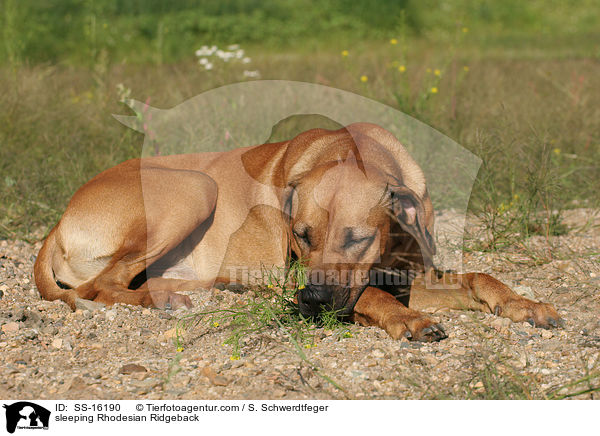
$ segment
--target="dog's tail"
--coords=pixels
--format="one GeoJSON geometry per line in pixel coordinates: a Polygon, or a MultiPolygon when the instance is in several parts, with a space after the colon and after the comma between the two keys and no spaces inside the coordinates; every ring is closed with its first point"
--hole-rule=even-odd
{"type": "Polygon", "coordinates": [[[37,257],[34,267],[34,279],[39,292],[42,298],[48,300],[55,300],[59,299],[65,302],[74,310],[77,294],[74,289],[63,288],[58,285],[54,278],[54,273],[52,267],[52,256],[56,248],[56,234],[57,227],[54,227],[45,241],[37,257]]]}

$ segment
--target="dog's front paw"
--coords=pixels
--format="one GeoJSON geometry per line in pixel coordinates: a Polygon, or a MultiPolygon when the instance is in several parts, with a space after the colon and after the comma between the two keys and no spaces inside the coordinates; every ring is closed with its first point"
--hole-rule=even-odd
{"type": "Polygon", "coordinates": [[[173,292],[167,291],[150,291],[150,296],[152,300],[154,307],[161,309],[170,309],[175,310],[179,308],[184,307],[191,308],[193,305],[191,299],[187,296],[173,292]]]}
{"type": "Polygon", "coordinates": [[[412,341],[431,342],[435,342],[447,338],[447,336],[441,324],[428,317],[419,314],[414,316],[398,316],[385,323],[385,329],[392,338],[397,339],[405,338],[412,341]]]}
{"type": "Polygon", "coordinates": [[[551,305],[547,303],[540,303],[521,297],[512,299],[501,305],[497,305],[494,309],[494,314],[509,318],[515,322],[527,322],[533,326],[547,329],[551,328],[555,328],[563,325],[563,321],[558,314],[555,308],[551,305]]]}

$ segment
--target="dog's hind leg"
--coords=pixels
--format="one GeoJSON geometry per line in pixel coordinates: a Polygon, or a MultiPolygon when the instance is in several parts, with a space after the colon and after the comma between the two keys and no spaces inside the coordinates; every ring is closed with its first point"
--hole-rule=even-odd
{"type": "Polygon", "coordinates": [[[500,281],[487,274],[479,273],[455,274],[445,273],[439,278],[432,269],[427,275],[419,277],[413,282],[410,292],[409,308],[431,312],[446,309],[471,310],[481,311],[509,318],[517,323],[525,321],[535,326],[544,328],[557,327],[561,322],[560,317],[552,305],[533,301],[517,294],[500,281]]]}
{"type": "Polygon", "coordinates": [[[63,217],[46,242],[36,262],[36,283],[42,296],[49,299],[63,299],[74,309],[76,297],[112,304],[117,302],[150,306],[178,306],[191,304],[188,298],[160,290],[145,289],[135,290],[129,289],[132,281],[149,266],[172,250],[194,231],[203,225],[208,225],[216,204],[217,188],[213,180],[202,172],[158,167],[140,168],[140,160],[127,162],[104,172],[82,187],[72,199],[63,217]]]}

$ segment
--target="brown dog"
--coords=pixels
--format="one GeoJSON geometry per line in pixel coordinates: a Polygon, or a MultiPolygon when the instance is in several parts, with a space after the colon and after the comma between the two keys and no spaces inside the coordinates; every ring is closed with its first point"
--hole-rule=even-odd
{"type": "Polygon", "coordinates": [[[297,294],[301,313],[315,316],[325,305],[362,324],[380,326],[394,338],[408,337],[417,340],[437,340],[446,336],[440,325],[417,310],[436,310],[446,308],[479,310],[544,327],[556,327],[560,320],[553,306],[523,298],[487,274],[442,274],[432,269],[434,215],[423,172],[394,136],[374,124],[357,123],[338,130],[311,129],[286,142],[264,144],[221,153],[178,155],[131,160],[100,173],[76,192],[59,223],[48,235],[35,264],[35,281],[42,296],[48,300],[61,299],[74,308],[79,297],[111,305],[116,302],[162,307],[191,306],[189,298],[175,292],[248,279],[243,272],[261,271],[265,267],[285,267],[290,255],[304,259],[310,272],[308,285],[297,294]],[[408,282],[392,286],[372,280],[372,271],[394,272],[409,278],[408,282]],[[395,297],[407,287],[410,292],[409,309],[395,297]]]}

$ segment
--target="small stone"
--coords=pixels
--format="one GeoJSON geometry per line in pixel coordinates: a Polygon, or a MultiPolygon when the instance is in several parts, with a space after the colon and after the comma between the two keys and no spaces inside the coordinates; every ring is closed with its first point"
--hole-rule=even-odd
{"type": "Polygon", "coordinates": [[[518,286],[513,287],[513,290],[518,294],[527,298],[534,300],[536,299],[534,292],[531,287],[522,285],[518,286]]]}
{"type": "Polygon", "coordinates": [[[143,310],[142,308],[141,314],[144,316],[150,316],[152,312],[150,309],[146,308],[144,308],[143,310]]]}
{"type": "Polygon", "coordinates": [[[15,333],[19,330],[20,326],[17,322],[8,322],[2,326],[2,330],[6,335],[15,333]]]}
{"type": "Polygon", "coordinates": [[[510,324],[510,320],[507,318],[497,318],[492,321],[491,326],[493,328],[497,331],[501,333],[506,333],[510,324]]]}
{"type": "Polygon", "coordinates": [[[136,388],[137,394],[145,394],[153,390],[162,384],[162,380],[154,378],[150,378],[140,381],[135,381],[132,383],[136,388]]]}
{"type": "Polygon", "coordinates": [[[373,357],[377,358],[381,358],[385,357],[385,353],[381,350],[380,349],[376,349],[371,353],[373,357]]]}
{"type": "Polygon", "coordinates": [[[55,338],[51,343],[51,346],[56,349],[58,349],[62,348],[63,343],[63,339],[59,338],[55,338]]]}
{"type": "Polygon", "coordinates": [[[58,329],[54,326],[52,325],[48,325],[41,330],[42,334],[52,336],[56,335],[58,333],[58,329]]]}
{"type": "Polygon", "coordinates": [[[106,320],[111,321],[111,322],[114,321],[117,315],[117,311],[114,309],[110,309],[105,312],[105,316],[106,320]]]}
{"type": "Polygon", "coordinates": [[[542,338],[547,339],[549,339],[553,337],[553,332],[549,330],[542,330],[541,334],[542,338]]]}
{"type": "Polygon", "coordinates": [[[120,368],[119,373],[121,374],[125,374],[142,373],[147,372],[147,369],[143,366],[134,363],[130,363],[125,365],[120,368]]]}
{"type": "Polygon", "coordinates": [[[37,338],[39,334],[37,330],[33,329],[24,329],[23,332],[23,337],[28,340],[32,340],[37,338]]]}
{"type": "Polygon", "coordinates": [[[167,340],[170,341],[178,337],[181,339],[185,339],[185,330],[181,329],[173,328],[170,329],[165,331],[162,335],[163,340],[167,340]]]}
{"type": "Polygon", "coordinates": [[[76,309],[82,310],[83,311],[87,310],[91,312],[100,310],[101,309],[106,305],[102,303],[99,303],[89,300],[78,298],[77,298],[75,302],[76,309]]]}
{"type": "Polygon", "coordinates": [[[210,366],[205,366],[201,371],[202,375],[203,375],[208,378],[211,383],[216,386],[226,386],[229,384],[229,380],[225,377],[217,374],[210,366]]]}
{"type": "Polygon", "coordinates": [[[283,389],[275,389],[273,392],[273,397],[276,398],[282,398],[286,395],[286,391],[283,389]]]}
{"type": "Polygon", "coordinates": [[[133,378],[140,381],[143,380],[145,380],[149,375],[149,373],[147,372],[138,372],[132,374],[132,378],[133,378]]]}

